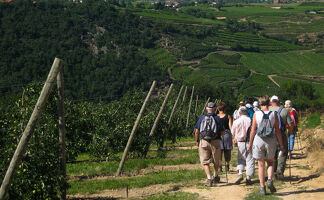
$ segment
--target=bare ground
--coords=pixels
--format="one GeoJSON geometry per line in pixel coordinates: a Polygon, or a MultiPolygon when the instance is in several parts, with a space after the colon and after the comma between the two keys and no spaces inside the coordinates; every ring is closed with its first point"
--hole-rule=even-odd
{"type": "MultiPolygon", "coordinates": [[[[318,159],[322,160],[324,154],[322,152],[321,156],[315,159],[311,156],[306,157],[305,138],[296,138],[295,150],[291,161],[287,161],[287,168],[285,172],[285,180],[283,184],[277,187],[278,190],[276,194],[279,198],[291,200],[300,199],[300,200],[311,199],[324,199],[324,176],[318,173],[318,168],[324,168],[321,166],[317,166],[324,162],[317,162],[318,159]],[[291,171],[289,170],[289,166],[291,166],[291,171]]],[[[233,166],[231,170],[228,174],[228,182],[227,184],[225,175],[221,175],[221,183],[211,188],[206,188],[202,186],[204,180],[197,183],[186,183],[186,182],[175,184],[152,185],[144,188],[134,188],[128,190],[128,198],[141,198],[157,194],[157,193],[179,191],[199,194],[199,199],[243,199],[254,189],[259,186],[245,186],[243,182],[241,185],[233,185],[237,175],[233,166]]],[[[126,189],[125,189],[113,190],[105,190],[95,194],[78,195],[69,196],[69,200],[76,198],[81,199],[99,199],[107,199],[109,198],[126,199],[126,189]]],[[[140,173],[142,174],[151,173],[156,171],[167,170],[174,171],[184,169],[198,169],[202,167],[198,164],[183,164],[185,165],[167,166],[156,166],[151,169],[146,169],[140,173]]],[[[324,137],[324,129],[319,129],[315,131],[315,136],[324,137]]],[[[312,134],[311,132],[307,133],[305,134],[312,134]]],[[[253,180],[256,182],[259,180],[253,180]]]]}

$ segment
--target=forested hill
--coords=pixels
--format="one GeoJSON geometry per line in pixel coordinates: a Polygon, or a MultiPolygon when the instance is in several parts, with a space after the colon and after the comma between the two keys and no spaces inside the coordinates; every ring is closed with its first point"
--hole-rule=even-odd
{"type": "Polygon", "coordinates": [[[142,87],[147,87],[153,79],[158,80],[164,80],[165,72],[148,61],[147,57],[139,49],[145,45],[149,45],[154,35],[148,28],[150,23],[142,20],[138,17],[126,11],[119,11],[103,1],[91,1],[81,4],[59,1],[38,1],[34,3],[28,0],[19,0],[9,3],[0,3],[0,50],[1,54],[0,63],[0,92],[3,93],[16,88],[21,89],[21,87],[32,81],[44,81],[55,57],[59,57],[64,60],[64,73],[67,96],[81,96],[92,97],[96,96],[115,97],[124,93],[135,86],[142,87]]]}
{"type": "MultiPolygon", "coordinates": [[[[226,7],[217,8],[209,1],[182,3],[180,8],[167,8],[162,3],[136,2],[89,0],[78,3],[60,0],[46,1],[16,0],[9,3],[0,3],[0,94],[21,91],[22,87],[34,81],[43,83],[55,56],[64,60],[64,73],[66,96],[73,99],[117,99],[134,87],[147,90],[153,80],[166,85],[171,81],[178,81],[190,86],[195,85],[198,94],[207,94],[221,99],[237,101],[250,97],[277,94],[293,82],[299,81],[299,85],[311,84],[304,87],[316,92],[318,97],[324,92],[324,73],[322,64],[324,61],[322,31],[324,27],[324,15],[321,11],[322,5],[289,4],[290,8],[277,10],[263,4],[234,4],[226,3],[226,7]],[[309,13],[311,9],[319,11],[316,15],[309,13]]],[[[312,98],[303,94],[307,100],[312,98]]]]}

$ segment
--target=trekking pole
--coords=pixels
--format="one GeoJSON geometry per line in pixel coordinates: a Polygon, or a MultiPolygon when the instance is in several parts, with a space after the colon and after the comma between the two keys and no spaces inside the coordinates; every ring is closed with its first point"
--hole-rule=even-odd
{"type": "MultiPolygon", "coordinates": [[[[226,183],[228,183],[228,179],[227,170],[226,164],[225,153],[226,148],[225,147],[224,140],[223,138],[222,140],[224,152],[224,159],[225,163],[224,168],[225,166],[226,179],[226,183]]],[[[224,138],[224,136],[222,137],[224,138]]],[[[226,134],[226,133],[225,132],[225,134],[226,134]]]]}

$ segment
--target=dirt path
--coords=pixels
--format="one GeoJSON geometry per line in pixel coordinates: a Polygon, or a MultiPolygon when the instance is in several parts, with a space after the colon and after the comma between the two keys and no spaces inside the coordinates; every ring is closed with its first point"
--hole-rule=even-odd
{"type": "MultiPolygon", "coordinates": [[[[275,195],[281,199],[295,200],[316,199],[324,199],[324,176],[321,176],[312,170],[311,160],[305,156],[305,143],[301,137],[298,141],[296,138],[295,148],[291,162],[287,160],[287,167],[285,173],[285,181],[281,184],[277,183],[277,192],[275,195]],[[289,176],[289,166],[291,166],[291,176],[289,176]]],[[[128,198],[143,198],[163,192],[171,192],[178,191],[190,193],[195,193],[199,195],[199,199],[243,199],[254,190],[258,188],[257,184],[250,186],[245,186],[244,181],[239,185],[234,185],[233,183],[237,176],[234,167],[231,167],[230,172],[228,172],[228,184],[226,180],[225,172],[221,177],[221,183],[215,185],[214,187],[208,188],[201,186],[205,180],[189,183],[186,182],[174,184],[153,185],[142,188],[134,188],[128,190],[128,198]]],[[[104,190],[94,194],[77,195],[69,196],[69,199],[108,198],[126,199],[126,188],[122,189],[114,190],[104,190]]],[[[159,165],[149,169],[144,169],[136,176],[139,176],[164,170],[173,171],[184,169],[201,169],[200,164],[184,164],[182,165],[175,165],[165,166],[159,165]]],[[[324,135],[324,129],[315,130],[316,135],[324,135]]],[[[99,179],[106,179],[112,177],[100,177],[99,179]]],[[[254,183],[258,182],[257,178],[253,179],[254,183]]]]}
{"type": "MultiPolygon", "coordinates": [[[[306,156],[305,151],[305,144],[300,137],[298,144],[296,139],[295,150],[293,154],[293,158],[291,160],[291,177],[289,177],[289,168],[288,166],[285,172],[285,180],[282,185],[277,186],[277,190],[276,196],[282,199],[294,200],[317,199],[324,199],[324,176],[316,173],[310,166],[310,162],[306,156]]],[[[197,193],[203,199],[243,199],[257,187],[256,185],[247,187],[243,184],[239,185],[234,185],[233,183],[238,175],[234,172],[235,168],[231,168],[233,171],[228,174],[229,183],[221,183],[214,187],[210,188],[206,188],[198,186],[194,186],[189,188],[183,188],[182,191],[184,192],[197,193]]],[[[221,181],[226,181],[225,176],[221,176],[221,181]]],[[[324,130],[321,131],[322,135],[324,135],[324,130]]],[[[287,165],[289,166],[290,161],[287,161],[287,165]]],[[[255,183],[259,180],[254,180],[255,183]]]]}
{"type": "Polygon", "coordinates": [[[268,78],[275,84],[279,87],[281,86],[273,79],[273,76],[277,76],[275,75],[268,75],[268,78]]]}

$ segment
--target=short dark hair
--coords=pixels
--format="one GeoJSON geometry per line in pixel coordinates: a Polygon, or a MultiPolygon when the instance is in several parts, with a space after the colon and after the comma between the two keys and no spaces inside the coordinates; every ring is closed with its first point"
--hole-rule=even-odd
{"type": "Polygon", "coordinates": [[[269,106],[270,102],[270,100],[269,96],[265,95],[266,96],[263,96],[259,98],[259,102],[260,106],[269,106]]]}
{"type": "Polygon", "coordinates": [[[217,109],[220,111],[225,111],[226,105],[224,102],[221,102],[217,104],[217,109]]]}

